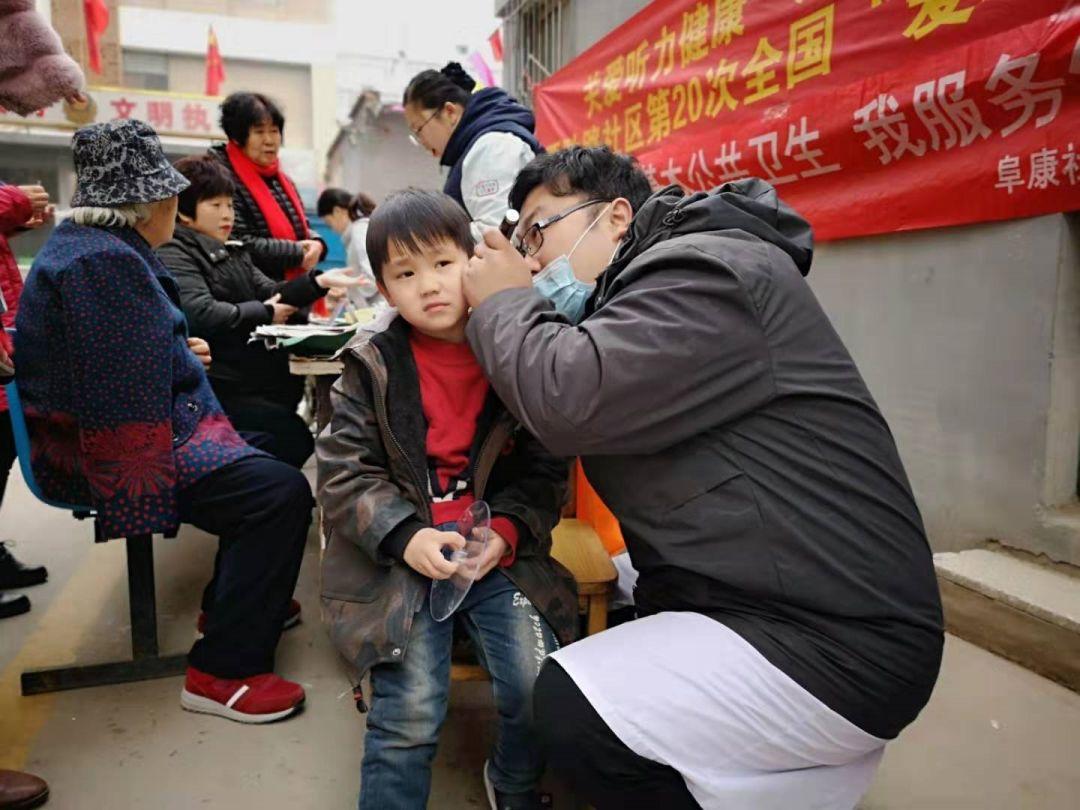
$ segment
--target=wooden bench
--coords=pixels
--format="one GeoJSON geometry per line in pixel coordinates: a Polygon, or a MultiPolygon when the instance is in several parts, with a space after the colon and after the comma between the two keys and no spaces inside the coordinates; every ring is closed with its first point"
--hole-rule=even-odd
{"type": "Polygon", "coordinates": [[[606,629],[609,598],[614,589],[617,573],[614,564],[596,532],[587,524],[575,518],[564,518],[553,532],[553,557],[567,568],[574,576],[578,586],[580,611],[587,616],[586,635],[592,635],[606,629]]]}
{"type": "MultiPolygon", "coordinates": [[[[608,604],[617,576],[616,569],[596,532],[588,525],[574,518],[564,518],[554,529],[552,556],[572,573],[578,586],[580,612],[586,616],[586,636],[606,630],[608,604]]],[[[467,681],[488,680],[489,676],[482,666],[474,664],[456,663],[451,666],[451,681],[467,681]]]]}

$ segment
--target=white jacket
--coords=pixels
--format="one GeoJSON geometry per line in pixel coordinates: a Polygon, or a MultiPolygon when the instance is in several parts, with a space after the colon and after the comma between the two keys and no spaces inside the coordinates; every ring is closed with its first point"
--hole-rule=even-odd
{"type": "Polygon", "coordinates": [[[479,242],[482,238],[483,229],[499,227],[509,206],[508,195],[518,174],[535,156],[530,146],[517,136],[507,132],[489,132],[477,139],[465,156],[462,166],[461,193],[467,210],[472,220],[473,237],[479,242]]]}
{"type": "Polygon", "coordinates": [[[375,275],[369,261],[366,246],[366,238],[369,222],[368,217],[362,217],[351,223],[341,237],[346,250],[346,262],[349,268],[360,273],[368,282],[355,289],[357,297],[362,296],[366,306],[373,306],[383,301],[382,297],[377,290],[375,275]]]}

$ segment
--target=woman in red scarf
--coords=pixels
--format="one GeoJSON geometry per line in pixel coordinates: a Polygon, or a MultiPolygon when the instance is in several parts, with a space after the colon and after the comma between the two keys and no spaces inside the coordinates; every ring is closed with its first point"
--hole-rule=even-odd
{"type": "Polygon", "coordinates": [[[310,231],[301,200],[293,182],[280,168],[279,159],[285,118],[273,101],[259,93],[239,92],[229,95],[221,105],[221,126],[228,138],[226,145],[212,147],[210,153],[225,164],[233,174],[236,185],[234,200],[235,216],[234,237],[246,243],[257,266],[274,280],[289,280],[312,269],[326,253],[326,245],[310,231]]]}
{"type": "MultiPolygon", "coordinates": [[[[263,94],[242,92],[230,94],[221,105],[221,125],[228,138],[226,145],[212,147],[210,154],[224,164],[234,178],[234,223],[230,237],[245,242],[248,254],[260,270],[275,281],[289,281],[309,273],[327,251],[324,243],[311,234],[297,189],[290,178],[280,169],[278,155],[281,147],[284,118],[278,107],[263,94]]],[[[264,432],[276,437],[274,451],[291,463],[301,463],[313,452],[313,438],[296,411],[304,390],[304,378],[289,375],[284,367],[280,375],[269,376],[253,366],[246,379],[215,381],[215,394],[234,424],[243,430],[264,432]]],[[[325,314],[324,299],[320,298],[311,307],[318,314],[325,314]]],[[[305,309],[289,317],[289,323],[304,322],[305,309]]]]}

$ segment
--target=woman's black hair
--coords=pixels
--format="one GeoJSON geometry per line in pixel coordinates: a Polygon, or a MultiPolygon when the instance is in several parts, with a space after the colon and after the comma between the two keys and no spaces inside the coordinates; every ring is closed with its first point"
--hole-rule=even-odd
{"type": "Polygon", "coordinates": [[[220,124],[227,137],[242,147],[246,145],[250,130],[254,126],[268,121],[274,124],[283,134],[284,130],[284,117],[278,106],[263,93],[237,92],[230,94],[220,105],[220,124]]]}
{"type": "Polygon", "coordinates": [[[218,159],[209,155],[185,156],[174,163],[174,168],[190,181],[190,185],[178,194],[178,213],[194,219],[196,206],[202,200],[223,196],[233,197],[235,184],[229,171],[218,159]]]}
{"type": "Polygon", "coordinates": [[[376,208],[375,200],[363,192],[352,195],[344,189],[332,187],[322,191],[317,201],[316,211],[319,217],[327,216],[337,207],[345,208],[351,221],[355,221],[363,217],[369,217],[376,208]]]}
{"type": "Polygon", "coordinates": [[[372,214],[366,237],[366,246],[369,260],[377,280],[382,283],[383,270],[389,259],[390,246],[394,245],[403,252],[415,254],[446,239],[459,247],[470,257],[475,246],[469,217],[458,203],[444,193],[410,188],[390,194],[372,214]]]}
{"type": "Polygon", "coordinates": [[[447,101],[465,106],[477,82],[456,62],[450,62],[440,70],[427,69],[414,76],[406,88],[403,97],[403,105],[414,105],[426,110],[440,110],[447,101]]]}

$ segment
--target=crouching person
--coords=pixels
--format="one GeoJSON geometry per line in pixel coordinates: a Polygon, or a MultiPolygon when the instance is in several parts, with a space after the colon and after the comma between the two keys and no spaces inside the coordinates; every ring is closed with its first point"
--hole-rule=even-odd
{"type": "Polygon", "coordinates": [[[371,696],[359,799],[360,810],[423,809],[427,804],[437,739],[447,709],[453,620],[434,621],[428,605],[431,580],[449,578],[460,564],[446,560],[444,549],[461,548],[465,540],[454,531],[456,520],[474,500],[484,499],[493,510],[492,531],[474,583],[457,612],[491,677],[498,714],[498,739],[483,772],[491,808],[538,808],[536,786],[543,770],[531,719],[532,684],[546,655],[574,639],[577,602],[573,577],[550,557],[551,533],[565,495],[567,464],[549,454],[513,421],[489,387],[464,337],[468,314],[460,279],[473,247],[468,216],[447,195],[407,190],[391,197],[373,213],[367,237],[368,251],[381,293],[396,310],[361,331],[343,352],[344,371],[332,392],[333,416],[317,445],[319,495],[330,539],[323,564],[323,604],[333,641],[344,656],[356,683],[370,670],[371,696]]]}
{"type": "Polygon", "coordinates": [[[302,687],[274,675],[274,654],[299,571],[313,504],[308,482],[299,471],[248,446],[229,423],[211,389],[201,359],[191,350],[176,283],[152,250],[172,238],[178,195],[189,183],[167,161],[154,130],[141,121],[129,120],[80,128],[72,138],[77,179],[71,220],[60,223],[36,258],[28,278],[17,318],[18,385],[34,450],[33,469],[46,495],[60,502],[93,506],[99,530],[109,539],[157,532],[174,534],[183,521],[220,537],[219,566],[203,637],[192,648],[181,701],[184,708],[255,724],[294,714],[305,698],[302,687]]]}

